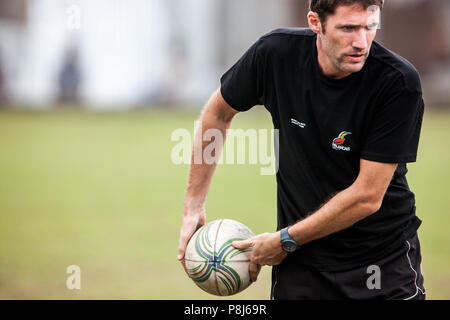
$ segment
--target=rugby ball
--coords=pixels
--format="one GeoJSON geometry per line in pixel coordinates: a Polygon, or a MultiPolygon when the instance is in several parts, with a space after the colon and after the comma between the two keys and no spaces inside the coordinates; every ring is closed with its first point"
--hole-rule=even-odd
{"type": "Polygon", "coordinates": [[[198,287],[211,294],[218,296],[228,296],[236,294],[246,289],[251,284],[249,270],[249,266],[251,254],[251,248],[240,250],[233,247],[231,242],[239,240],[245,240],[254,236],[253,232],[245,225],[237,221],[226,219],[221,219],[210,222],[197,230],[188,243],[185,254],[185,266],[190,277],[198,287]]]}

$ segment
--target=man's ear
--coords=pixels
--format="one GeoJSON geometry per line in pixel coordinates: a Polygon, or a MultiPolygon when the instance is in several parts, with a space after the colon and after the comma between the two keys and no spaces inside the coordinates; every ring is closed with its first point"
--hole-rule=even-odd
{"type": "Polygon", "coordinates": [[[322,32],[322,25],[319,17],[317,13],[315,12],[310,11],[307,16],[309,26],[311,30],[317,34],[323,33],[322,32]]]}

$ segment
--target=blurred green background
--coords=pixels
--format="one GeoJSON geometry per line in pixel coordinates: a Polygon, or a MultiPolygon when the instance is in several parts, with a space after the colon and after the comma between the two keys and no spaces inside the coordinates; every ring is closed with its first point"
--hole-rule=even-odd
{"type": "MultiPolygon", "coordinates": [[[[40,112],[6,109],[0,111],[0,299],[218,299],[201,291],[185,274],[176,258],[183,203],[188,171],[188,165],[174,165],[171,160],[171,150],[177,143],[170,140],[174,129],[187,128],[191,133],[199,112],[164,109],[137,110],[125,113],[99,113],[67,108],[40,112]],[[66,285],[66,267],[77,264],[81,269],[81,290],[67,290],[66,285]]],[[[450,257],[448,253],[450,198],[447,194],[450,177],[450,129],[450,112],[426,111],[418,162],[409,166],[409,183],[417,198],[417,214],[424,221],[419,233],[422,242],[423,268],[428,299],[450,299],[450,257]]],[[[258,165],[220,165],[216,171],[207,202],[207,221],[223,218],[235,219],[249,226],[256,233],[273,232],[276,225],[276,182],[274,176],[260,176],[258,165]]],[[[233,123],[233,128],[272,128],[269,114],[258,108],[245,114],[240,114],[233,123]]],[[[257,283],[231,299],[270,299],[270,268],[264,267],[257,283]]]]}

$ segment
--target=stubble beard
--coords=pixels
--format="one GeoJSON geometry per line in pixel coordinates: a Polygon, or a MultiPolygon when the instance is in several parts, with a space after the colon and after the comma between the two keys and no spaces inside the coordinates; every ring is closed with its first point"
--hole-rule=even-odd
{"type": "MultiPolygon", "coordinates": [[[[361,71],[365,64],[368,58],[368,53],[364,54],[364,60],[358,63],[353,63],[350,61],[346,61],[348,53],[341,53],[337,51],[338,45],[328,39],[323,39],[322,44],[322,49],[327,57],[328,61],[333,65],[333,67],[337,72],[347,76],[354,73],[361,71]]],[[[357,54],[361,54],[364,52],[351,52],[357,54]]]]}
{"type": "Polygon", "coordinates": [[[338,57],[336,61],[335,66],[337,69],[345,73],[355,73],[361,71],[361,70],[364,66],[367,60],[368,56],[369,55],[365,54],[364,59],[364,60],[358,63],[354,63],[346,61],[347,55],[348,54],[343,54],[338,57]]]}

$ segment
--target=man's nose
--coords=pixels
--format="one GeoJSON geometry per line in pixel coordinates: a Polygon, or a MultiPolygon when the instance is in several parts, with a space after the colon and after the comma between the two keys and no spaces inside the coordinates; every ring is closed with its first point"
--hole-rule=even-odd
{"type": "Polygon", "coordinates": [[[353,47],[359,50],[364,50],[368,47],[366,31],[362,28],[359,30],[355,33],[355,37],[352,44],[353,47]]]}

